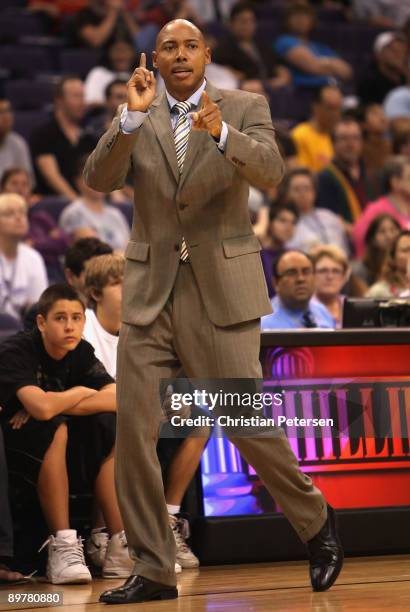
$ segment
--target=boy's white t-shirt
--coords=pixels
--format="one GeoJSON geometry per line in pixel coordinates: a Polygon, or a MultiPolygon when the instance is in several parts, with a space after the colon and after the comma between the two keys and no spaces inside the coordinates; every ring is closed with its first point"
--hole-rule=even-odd
{"type": "Polygon", "coordinates": [[[0,312],[8,314],[19,319],[27,308],[38,301],[39,297],[48,285],[47,273],[43,259],[37,251],[23,243],[19,243],[17,250],[17,255],[14,260],[10,260],[0,253],[0,312]]]}
{"type": "Polygon", "coordinates": [[[83,335],[84,339],[88,341],[94,348],[96,357],[101,361],[109,374],[116,380],[117,350],[119,337],[109,333],[102,327],[97,318],[95,312],[91,309],[86,309],[86,320],[83,335]]]}

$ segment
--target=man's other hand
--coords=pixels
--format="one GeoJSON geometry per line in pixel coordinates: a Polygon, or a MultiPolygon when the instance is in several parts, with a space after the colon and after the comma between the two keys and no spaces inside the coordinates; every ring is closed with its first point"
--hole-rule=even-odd
{"type": "Polygon", "coordinates": [[[202,105],[199,111],[191,113],[192,123],[192,129],[197,130],[208,131],[211,136],[216,139],[220,138],[222,130],[222,115],[218,105],[209,98],[208,94],[204,91],[201,97],[202,101],[202,105]]]}

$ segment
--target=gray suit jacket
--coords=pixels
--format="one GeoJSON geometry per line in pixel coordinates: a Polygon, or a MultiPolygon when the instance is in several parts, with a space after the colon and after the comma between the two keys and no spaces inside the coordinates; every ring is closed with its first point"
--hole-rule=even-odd
{"type": "Polygon", "coordinates": [[[102,137],[85,165],[85,180],[89,186],[99,191],[108,192],[122,187],[131,165],[134,178],[135,202],[131,239],[126,250],[126,265],[123,292],[123,321],[132,324],[147,326],[158,316],[172,291],[179,264],[179,253],[182,235],[186,241],[193,271],[209,318],[217,326],[227,326],[254,319],[271,312],[259,251],[260,245],[252,230],[247,204],[249,184],[262,188],[280,182],[284,167],[276,143],[268,105],[262,96],[239,91],[220,91],[208,83],[206,89],[210,98],[218,103],[229,130],[224,154],[220,152],[211,136],[206,132],[192,130],[181,176],[178,169],[168,104],[165,94],[159,95],[151,105],[149,115],[140,128],[128,136],[120,131],[120,108],[110,128],[102,137]]]}

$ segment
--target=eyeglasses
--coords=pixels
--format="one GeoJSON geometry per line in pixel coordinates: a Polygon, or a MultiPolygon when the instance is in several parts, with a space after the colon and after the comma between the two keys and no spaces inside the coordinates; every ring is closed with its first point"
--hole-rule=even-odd
{"type": "Polygon", "coordinates": [[[299,269],[293,268],[291,268],[282,272],[282,273],[277,275],[278,279],[283,277],[288,278],[292,278],[292,279],[296,278],[300,275],[305,277],[309,277],[313,274],[313,270],[311,267],[309,267],[299,269]]]}
{"type": "Polygon", "coordinates": [[[338,268],[320,268],[315,270],[315,273],[319,275],[325,276],[329,275],[341,277],[344,273],[342,269],[338,268]]]}

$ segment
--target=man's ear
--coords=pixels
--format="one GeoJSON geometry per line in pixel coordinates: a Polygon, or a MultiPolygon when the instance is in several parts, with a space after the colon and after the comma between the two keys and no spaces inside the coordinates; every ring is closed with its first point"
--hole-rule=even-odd
{"type": "Polygon", "coordinates": [[[211,52],[211,48],[209,47],[205,47],[205,65],[209,65],[212,61],[212,56],[211,58],[212,53],[211,52]]]}
{"type": "Polygon", "coordinates": [[[69,268],[65,267],[64,270],[64,274],[68,285],[73,286],[73,279],[74,275],[73,273],[69,268]]]}
{"type": "Polygon", "coordinates": [[[37,314],[36,319],[37,326],[40,332],[44,332],[45,330],[46,321],[45,317],[41,314],[37,314]]]}
{"type": "Polygon", "coordinates": [[[94,289],[92,289],[90,293],[90,296],[94,301],[98,303],[101,299],[102,295],[94,289]]]}
{"type": "Polygon", "coordinates": [[[153,67],[157,69],[158,68],[157,59],[157,53],[156,51],[152,51],[152,59],[153,67]]]}

